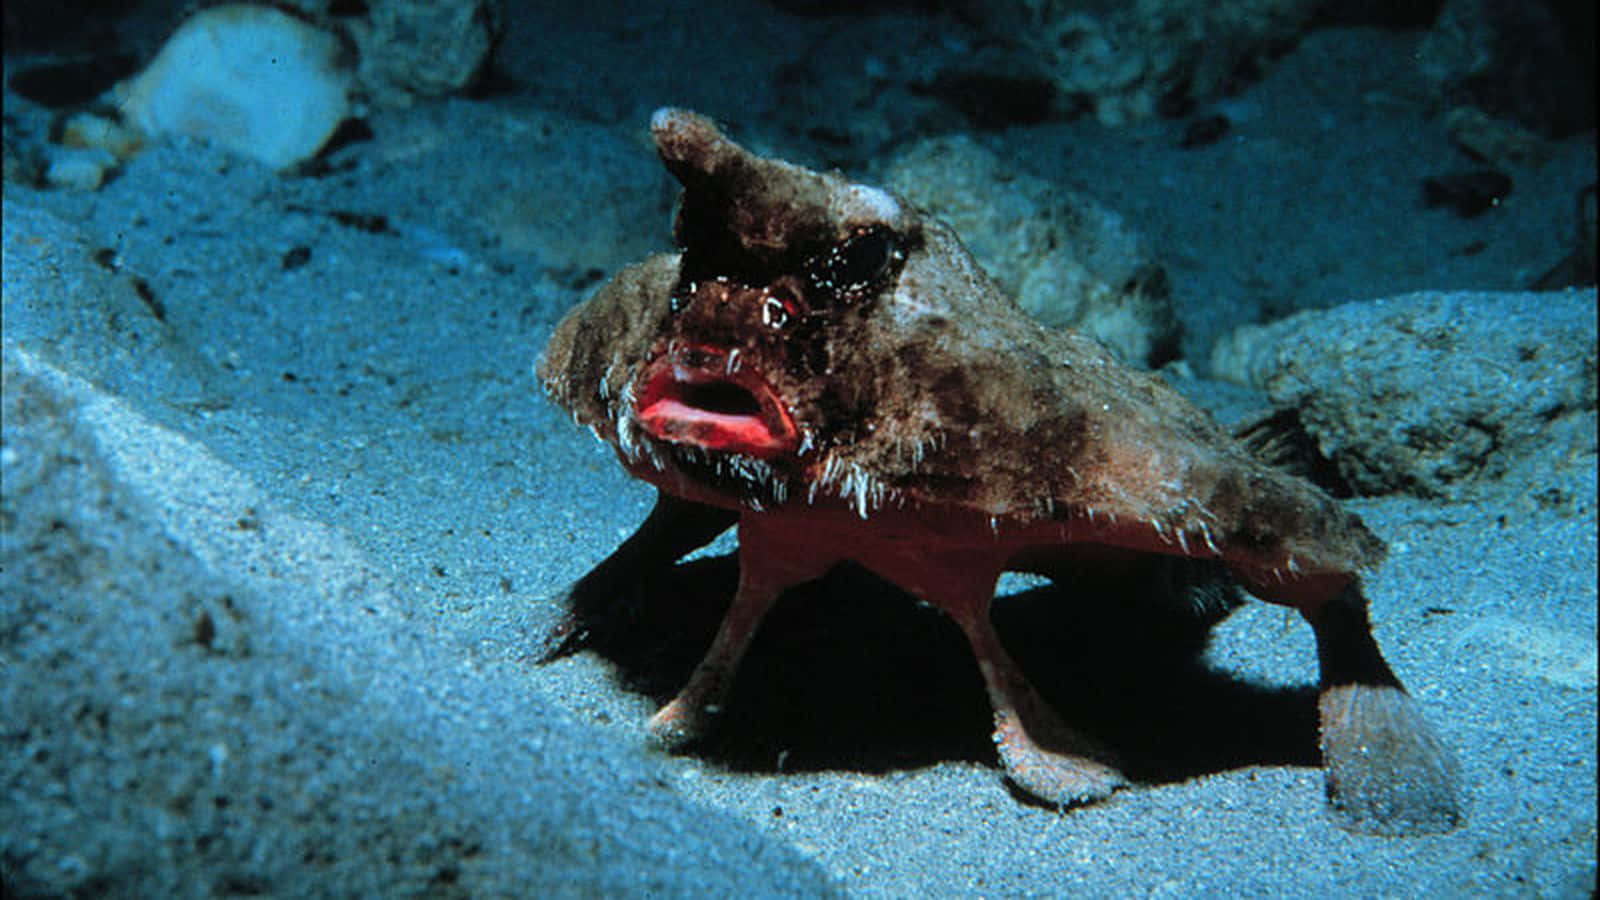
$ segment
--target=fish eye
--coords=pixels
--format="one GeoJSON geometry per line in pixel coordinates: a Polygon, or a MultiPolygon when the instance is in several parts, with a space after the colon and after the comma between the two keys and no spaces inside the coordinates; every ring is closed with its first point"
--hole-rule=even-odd
{"type": "Polygon", "coordinates": [[[773,293],[769,291],[762,297],[761,316],[764,325],[775,330],[782,330],[801,317],[805,313],[800,304],[791,297],[773,293]]]}
{"type": "Polygon", "coordinates": [[[848,294],[862,291],[877,282],[900,256],[897,237],[891,229],[879,224],[862,228],[813,261],[808,267],[808,273],[813,286],[835,293],[848,294]]]}

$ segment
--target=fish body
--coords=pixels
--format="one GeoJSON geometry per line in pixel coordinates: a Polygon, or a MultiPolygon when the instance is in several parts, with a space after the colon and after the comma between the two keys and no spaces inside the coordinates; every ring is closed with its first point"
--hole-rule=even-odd
{"type": "Polygon", "coordinates": [[[1456,763],[1388,667],[1371,636],[1360,575],[1383,560],[1384,546],[1361,521],[1312,484],[1259,461],[1157,377],[1121,365],[1097,341],[1034,322],[994,285],[948,228],[886,191],[751,153],[696,113],[666,109],[653,116],[652,133],[662,161],[684,187],[673,229],[677,250],[626,268],[558,325],[537,369],[548,394],[613,448],[629,473],[656,486],[661,499],[639,532],[568,595],[608,591],[627,573],[672,562],[736,523],[741,574],[733,605],[690,683],[651,720],[651,734],[663,746],[682,746],[709,728],[751,636],[780,594],[847,561],[858,563],[950,615],[968,637],[993,706],[999,759],[1017,786],[1049,802],[1068,806],[1101,799],[1126,783],[1108,752],[1064,723],[1037,695],[990,627],[989,608],[999,574],[1010,569],[1056,574],[1107,555],[1191,560],[1217,567],[1255,595],[1299,610],[1317,632],[1322,670],[1322,738],[1329,798],[1342,823],[1356,830],[1401,833],[1447,830],[1460,819],[1456,763]]]}

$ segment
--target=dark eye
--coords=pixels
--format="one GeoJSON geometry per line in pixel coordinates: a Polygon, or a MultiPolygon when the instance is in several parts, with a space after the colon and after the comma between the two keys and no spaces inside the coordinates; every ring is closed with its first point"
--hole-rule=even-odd
{"type": "Polygon", "coordinates": [[[811,282],[818,288],[837,293],[854,293],[869,287],[879,280],[898,257],[899,249],[894,231],[882,226],[871,226],[860,230],[815,260],[808,268],[811,282]]]}

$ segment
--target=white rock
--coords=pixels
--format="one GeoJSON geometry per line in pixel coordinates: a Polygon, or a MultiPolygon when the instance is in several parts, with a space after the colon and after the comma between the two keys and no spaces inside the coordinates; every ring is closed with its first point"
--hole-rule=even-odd
{"type": "Polygon", "coordinates": [[[110,152],[102,148],[53,148],[45,172],[45,180],[50,186],[80,191],[95,191],[104,183],[107,173],[116,166],[117,160],[110,152]]]}
{"type": "Polygon", "coordinates": [[[115,96],[127,121],[150,135],[182,134],[201,138],[275,168],[283,168],[313,156],[348,114],[349,71],[344,64],[342,46],[335,36],[275,8],[236,3],[204,10],[184,22],[143,72],[117,86],[115,96]]]}
{"type": "Polygon", "coordinates": [[[137,131],[108,117],[85,111],[74,114],[64,122],[59,143],[65,147],[105,150],[118,160],[125,160],[132,157],[142,148],[144,136],[137,131]]]}

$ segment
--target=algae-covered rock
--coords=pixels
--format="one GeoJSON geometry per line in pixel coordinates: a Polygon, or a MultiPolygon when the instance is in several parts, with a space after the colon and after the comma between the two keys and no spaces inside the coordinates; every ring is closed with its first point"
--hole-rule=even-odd
{"type": "Polygon", "coordinates": [[[377,0],[366,5],[365,14],[344,21],[361,57],[355,77],[368,98],[381,106],[408,106],[418,98],[441,97],[469,86],[485,63],[495,40],[499,15],[491,0],[377,0]]]}
{"type": "Polygon", "coordinates": [[[1220,3],[1204,0],[1139,0],[1129,4],[1084,3],[1073,0],[1015,0],[986,9],[996,28],[1036,53],[1051,72],[1058,91],[1088,108],[1101,121],[1110,126],[1152,117],[1164,103],[1183,103],[1220,97],[1272,53],[1291,44],[1305,29],[1321,4],[1313,0],[1236,0],[1220,3]]]}
{"type": "Polygon", "coordinates": [[[951,224],[991,276],[1032,316],[1050,326],[1082,330],[1107,344],[1125,363],[1158,366],[1175,355],[1179,331],[1165,271],[1126,219],[1086,196],[1012,169],[987,148],[966,136],[956,135],[918,141],[889,165],[886,178],[897,191],[951,224]]]}
{"type": "Polygon", "coordinates": [[[1415,56],[1419,70],[1434,84],[1439,96],[1448,104],[1466,104],[1507,123],[1516,123],[1546,137],[1563,137],[1595,126],[1594,15],[1593,3],[1519,3],[1500,0],[1448,0],[1442,4],[1432,26],[1421,41],[1415,56]]]}
{"type": "Polygon", "coordinates": [[[1455,497],[1471,487],[1518,470],[1536,469],[1553,503],[1574,490],[1559,483],[1574,466],[1594,467],[1596,417],[1596,294],[1591,288],[1549,293],[1418,293],[1302,313],[1271,324],[1244,327],[1218,342],[1211,359],[1214,375],[1266,390],[1275,406],[1297,409],[1305,429],[1355,492],[1366,494],[1404,492],[1433,497],[1455,497]]]}

